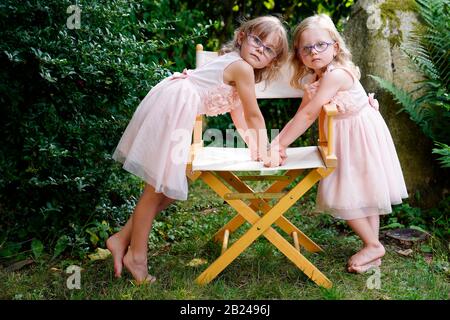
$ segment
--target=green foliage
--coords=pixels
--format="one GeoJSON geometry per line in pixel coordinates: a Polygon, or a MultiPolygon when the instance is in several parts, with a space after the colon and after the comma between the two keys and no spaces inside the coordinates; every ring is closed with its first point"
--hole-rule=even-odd
{"type": "MultiPolygon", "coordinates": [[[[174,64],[171,54],[162,55],[161,52],[169,52],[175,47],[184,48],[188,45],[192,46],[206,33],[204,24],[193,27],[191,23],[180,23],[179,15],[194,16],[199,20],[202,13],[181,11],[170,21],[154,19],[147,21],[143,18],[146,12],[140,1],[116,0],[101,0],[79,3],[81,10],[80,29],[69,29],[66,24],[71,13],[66,13],[71,1],[51,0],[42,1],[36,0],[26,1],[4,0],[0,5],[0,78],[0,101],[3,115],[0,120],[3,131],[0,155],[0,232],[3,242],[0,248],[0,257],[13,257],[19,252],[26,252],[31,241],[32,252],[37,258],[45,249],[56,257],[69,248],[77,255],[82,256],[93,247],[103,245],[108,233],[127,219],[134,205],[129,199],[140,193],[141,183],[112,162],[111,155],[123,131],[139,102],[153,85],[170,73],[168,68],[174,64]],[[176,26],[180,34],[173,33],[176,26]],[[185,24],[187,29],[178,28],[185,24]]],[[[156,9],[151,14],[161,16],[156,9]]],[[[176,49],[182,59],[181,49],[176,49]]]]}
{"type": "Polygon", "coordinates": [[[441,155],[443,157],[439,157],[438,159],[441,163],[441,167],[445,167],[449,168],[450,166],[450,147],[447,145],[443,143],[436,142],[435,145],[440,148],[435,148],[433,149],[433,153],[441,155]]]}
{"type": "Polygon", "coordinates": [[[434,0],[430,1],[416,0],[419,14],[422,20],[422,25],[417,27],[402,49],[424,77],[424,80],[418,82],[419,86],[413,92],[406,92],[388,81],[375,76],[370,76],[383,88],[390,92],[394,98],[402,107],[401,111],[407,112],[412,120],[420,127],[426,136],[433,140],[441,142],[436,144],[441,148],[433,151],[444,156],[439,159],[444,166],[450,162],[446,148],[450,141],[450,129],[448,125],[450,118],[450,98],[449,93],[450,61],[449,57],[450,51],[450,38],[449,29],[450,14],[449,9],[450,1],[434,0]],[[413,94],[420,95],[417,99],[413,99],[413,94]]]}
{"type": "Polygon", "coordinates": [[[450,197],[446,196],[435,208],[423,209],[409,205],[407,202],[393,207],[393,213],[383,217],[382,229],[401,228],[406,227],[419,229],[428,232],[441,239],[447,242],[450,235],[450,222],[448,218],[448,212],[450,212],[450,197]]]}
{"type": "MultiPolygon", "coordinates": [[[[179,1],[186,4],[188,8],[200,11],[204,13],[206,17],[214,17],[215,21],[212,28],[209,32],[210,36],[206,47],[211,50],[218,50],[219,46],[231,38],[235,29],[239,24],[241,19],[250,19],[258,16],[267,15],[277,15],[282,17],[286,22],[288,29],[295,27],[301,20],[316,13],[325,13],[329,15],[340,29],[346,17],[350,14],[351,6],[355,1],[353,0],[311,0],[307,1],[299,0],[295,0],[287,2],[283,1],[256,1],[249,0],[245,1],[229,0],[223,2],[213,1],[201,1],[187,0],[185,1],[179,1]]],[[[176,4],[178,1],[168,1],[176,4]]]]}
{"type": "Polygon", "coordinates": [[[422,131],[429,137],[431,138],[432,134],[429,123],[432,116],[428,108],[421,108],[409,93],[400,88],[399,88],[389,81],[374,75],[369,76],[376,81],[380,86],[382,88],[390,92],[393,96],[394,100],[402,106],[401,111],[406,111],[409,115],[411,120],[421,127],[422,131]]]}

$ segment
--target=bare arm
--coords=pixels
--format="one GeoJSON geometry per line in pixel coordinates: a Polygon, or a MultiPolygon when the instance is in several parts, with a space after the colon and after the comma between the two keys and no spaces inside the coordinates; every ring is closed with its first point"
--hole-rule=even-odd
{"type": "Polygon", "coordinates": [[[247,145],[249,144],[248,138],[245,133],[247,132],[248,128],[247,124],[245,119],[243,110],[239,108],[239,109],[232,110],[230,113],[232,120],[239,134],[247,145]]]}
{"type": "MultiPolygon", "coordinates": [[[[253,69],[249,64],[244,61],[238,61],[231,64],[226,70],[227,74],[227,78],[230,82],[234,82],[243,107],[243,118],[248,129],[245,135],[247,139],[243,138],[248,144],[251,149],[258,150],[261,155],[265,154],[268,140],[265,122],[257,102],[255,91],[255,82],[253,69]]],[[[237,119],[238,123],[237,127],[244,128],[243,122],[239,121],[243,119],[237,119]]],[[[237,116],[236,112],[233,116],[237,116]]]]}
{"type": "Polygon", "coordinates": [[[252,144],[248,132],[248,127],[245,118],[244,114],[243,109],[242,110],[241,108],[230,111],[231,118],[239,134],[246,144],[250,150],[251,159],[254,161],[258,161],[261,160],[256,147],[256,142],[252,144]]]}
{"type": "Polygon", "coordinates": [[[317,91],[317,92],[313,98],[305,104],[302,102],[296,114],[290,122],[285,127],[279,135],[276,142],[279,144],[282,149],[286,148],[308,129],[317,118],[323,105],[329,102],[341,88],[349,88],[349,83],[351,84],[353,80],[348,73],[339,69],[337,69],[332,72],[326,74],[321,81],[320,86],[317,91]]]}

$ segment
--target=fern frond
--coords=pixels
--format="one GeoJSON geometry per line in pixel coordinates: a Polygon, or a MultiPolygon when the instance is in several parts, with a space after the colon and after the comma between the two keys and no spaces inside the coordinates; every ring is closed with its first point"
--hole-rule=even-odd
{"type": "MultiPolygon", "coordinates": [[[[418,64],[425,74],[434,80],[440,78],[444,87],[448,90],[450,82],[450,11],[450,0],[416,0],[418,7],[420,16],[424,22],[424,26],[414,31],[410,39],[412,48],[416,47],[417,50],[420,46],[427,53],[424,57],[422,49],[417,51],[417,57],[413,61],[418,64]],[[430,67],[430,62],[435,66],[432,70],[430,67]]],[[[409,50],[409,57],[413,51],[409,50]]]]}
{"type": "Polygon", "coordinates": [[[431,126],[430,121],[433,117],[433,109],[428,107],[424,105],[422,106],[417,103],[408,92],[396,86],[391,82],[381,78],[373,75],[368,75],[377,82],[380,87],[388,91],[393,97],[396,102],[402,106],[399,112],[404,111],[409,115],[410,119],[418,125],[421,129],[425,135],[432,139],[434,139],[431,126]]]}
{"type": "Polygon", "coordinates": [[[435,80],[439,79],[440,75],[439,71],[436,69],[434,64],[429,57],[425,49],[418,46],[416,48],[404,46],[403,49],[404,52],[407,56],[414,64],[421,73],[430,78],[435,80]]]}
{"type": "Polygon", "coordinates": [[[441,167],[446,168],[450,168],[450,146],[447,145],[443,143],[437,142],[435,142],[435,146],[440,148],[434,148],[432,151],[432,153],[441,155],[443,157],[439,157],[438,160],[441,164],[441,167]]]}

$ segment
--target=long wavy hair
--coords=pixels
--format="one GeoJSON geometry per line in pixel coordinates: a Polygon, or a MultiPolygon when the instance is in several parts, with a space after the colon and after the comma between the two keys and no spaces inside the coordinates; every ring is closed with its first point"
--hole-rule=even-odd
{"type": "Polygon", "coordinates": [[[360,78],[360,73],[359,69],[352,61],[352,56],[343,39],[339,33],[330,17],[324,14],[318,14],[305,19],[295,28],[292,40],[292,50],[290,56],[290,62],[292,63],[294,70],[290,83],[292,87],[302,89],[301,81],[306,75],[314,73],[314,71],[303,64],[299,51],[300,47],[300,39],[303,32],[308,29],[314,29],[319,28],[327,30],[332,40],[338,44],[338,52],[333,61],[334,64],[349,68],[358,79],[360,78]]]}
{"type": "Polygon", "coordinates": [[[242,21],[240,27],[235,30],[233,39],[224,45],[219,52],[219,55],[234,51],[239,52],[240,48],[239,39],[239,35],[242,33],[246,35],[253,34],[257,36],[263,40],[271,34],[273,33],[278,36],[277,43],[275,43],[275,48],[277,55],[267,67],[260,69],[254,69],[256,83],[263,81],[269,82],[277,78],[280,69],[282,65],[287,59],[289,50],[289,46],[287,36],[287,32],[280,18],[273,16],[264,16],[246,21],[242,21]]]}

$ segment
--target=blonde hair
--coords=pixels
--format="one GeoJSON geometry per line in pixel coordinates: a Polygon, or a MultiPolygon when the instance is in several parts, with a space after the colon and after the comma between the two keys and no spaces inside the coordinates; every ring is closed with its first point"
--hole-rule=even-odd
{"type": "Polygon", "coordinates": [[[352,71],[356,78],[360,79],[360,73],[359,69],[352,61],[352,56],[343,39],[339,33],[330,17],[324,14],[319,14],[307,18],[300,23],[295,29],[292,41],[293,45],[292,48],[292,52],[290,56],[290,60],[294,68],[294,72],[290,82],[292,87],[302,89],[301,81],[307,74],[314,73],[314,71],[303,64],[301,57],[299,55],[299,44],[301,35],[305,30],[309,29],[322,28],[328,32],[332,40],[338,44],[338,52],[334,59],[335,63],[340,66],[347,67],[352,71]]]}
{"type": "Polygon", "coordinates": [[[238,40],[241,32],[247,35],[251,33],[259,37],[263,40],[268,36],[273,33],[278,36],[278,41],[275,45],[275,48],[277,55],[267,67],[260,69],[254,69],[255,77],[255,82],[257,83],[265,80],[269,82],[277,78],[280,68],[288,56],[289,47],[286,30],[283,25],[282,21],[278,18],[274,16],[263,16],[254,19],[242,22],[239,28],[235,30],[233,39],[224,45],[218,53],[222,54],[234,51],[239,51],[240,47],[238,40]]]}

